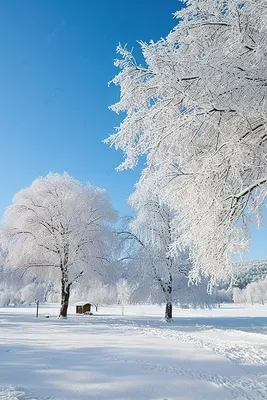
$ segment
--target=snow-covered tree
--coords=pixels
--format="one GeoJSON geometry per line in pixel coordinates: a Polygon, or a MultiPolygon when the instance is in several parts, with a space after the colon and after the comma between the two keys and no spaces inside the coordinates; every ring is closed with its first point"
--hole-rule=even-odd
{"type": "Polygon", "coordinates": [[[166,320],[172,319],[172,307],[173,277],[175,265],[175,260],[170,254],[170,247],[172,243],[171,213],[167,206],[160,204],[156,196],[149,196],[151,199],[139,195],[138,190],[131,196],[130,201],[132,205],[137,207],[138,213],[131,225],[132,230],[136,234],[143,244],[143,256],[141,262],[145,263],[144,268],[151,267],[150,273],[155,281],[156,280],[164,295],[166,304],[165,315],[166,320]]]}
{"type": "Polygon", "coordinates": [[[84,279],[91,279],[95,276],[99,277],[104,273],[105,261],[110,241],[112,237],[110,223],[115,217],[115,213],[108,200],[106,191],[92,186],[88,184],[84,186],[66,173],[62,175],[56,174],[50,174],[46,177],[38,178],[27,189],[23,189],[14,196],[12,205],[8,207],[4,215],[4,220],[2,232],[2,240],[7,250],[6,264],[13,268],[19,268],[39,276],[45,282],[60,282],[61,306],[59,316],[67,317],[67,312],[71,287],[82,275],[84,279]]]}
{"type": "Polygon", "coordinates": [[[37,300],[42,301],[46,301],[46,297],[48,296],[50,291],[53,290],[52,285],[50,285],[38,278],[38,277],[31,274],[26,274],[22,271],[6,267],[0,267],[0,306],[7,306],[11,304],[15,305],[18,304],[29,304],[33,303],[37,300]]]}
{"type": "Polygon", "coordinates": [[[242,303],[246,304],[247,303],[251,304],[258,303],[264,305],[267,300],[267,277],[263,280],[257,281],[249,283],[247,286],[242,289],[235,287],[233,291],[233,299],[235,303],[242,303]]]}
{"type": "Polygon", "coordinates": [[[241,304],[247,302],[245,301],[245,297],[243,291],[243,290],[237,287],[234,287],[233,290],[233,300],[235,304],[241,304]]]}
{"type": "Polygon", "coordinates": [[[232,266],[232,255],[247,248],[249,241],[248,226],[253,217],[259,225],[262,219],[261,208],[267,192],[267,51],[267,9],[265,0],[220,0],[216,1],[190,0],[183,9],[176,13],[178,24],[167,37],[156,42],[140,43],[144,59],[144,66],[137,65],[132,52],[121,46],[117,47],[120,58],[114,64],[122,70],[112,81],[121,89],[120,101],[111,107],[117,113],[123,112],[123,119],[117,131],[106,141],[111,145],[124,151],[125,159],[119,169],[134,168],[140,156],[146,155],[147,164],[139,183],[158,193],[162,202],[176,211],[172,225],[179,230],[171,250],[175,254],[181,247],[190,249],[190,257],[193,263],[192,277],[197,279],[202,273],[214,281],[230,274],[232,266]]]}
{"type": "MultiPolygon", "coordinates": [[[[132,207],[137,208],[137,215],[132,221],[130,225],[131,230],[138,240],[141,245],[139,257],[139,263],[141,263],[142,275],[149,277],[148,281],[156,282],[163,295],[166,306],[165,313],[165,319],[168,321],[172,319],[173,289],[182,283],[182,286],[188,287],[188,276],[184,279],[190,265],[188,258],[185,252],[176,252],[175,255],[170,252],[174,237],[174,229],[172,225],[173,217],[173,213],[168,206],[160,202],[157,194],[147,190],[142,184],[138,184],[135,191],[131,196],[129,201],[132,207]]],[[[180,287],[180,293],[177,295],[180,296],[185,287],[180,287]]]]}
{"type": "Polygon", "coordinates": [[[93,279],[88,282],[84,280],[79,281],[73,290],[71,297],[71,301],[80,301],[80,299],[84,299],[94,305],[97,312],[99,307],[103,305],[112,304],[116,303],[116,281],[110,280],[110,283],[105,283],[101,280],[93,279]]]}
{"type": "Polygon", "coordinates": [[[2,267],[0,267],[0,306],[7,306],[10,304],[15,304],[19,302],[21,287],[21,282],[23,286],[23,284],[17,275],[12,273],[13,272],[2,267]]]}
{"type": "Polygon", "coordinates": [[[102,283],[103,282],[95,281],[91,288],[90,293],[90,298],[92,302],[95,306],[96,307],[96,311],[98,311],[99,306],[102,306],[105,302],[106,304],[108,303],[109,291],[109,286],[102,283]]]}
{"type": "Polygon", "coordinates": [[[45,285],[39,284],[37,284],[34,282],[28,284],[21,289],[21,295],[20,297],[22,302],[25,303],[29,304],[33,303],[37,301],[43,301],[45,296],[45,285]]]}
{"type": "Polygon", "coordinates": [[[166,204],[160,202],[157,194],[144,189],[143,185],[137,184],[135,193],[130,196],[129,202],[131,206],[135,208],[137,212],[136,216],[128,220],[128,226],[123,226],[118,232],[121,242],[125,244],[125,248],[120,251],[125,256],[121,265],[121,276],[126,279],[133,289],[130,300],[134,303],[138,303],[147,302],[152,303],[165,304],[165,319],[169,322],[172,318],[172,304],[180,305],[185,304],[192,307],[209,307],[217,302],[214,293],[211,295],[207,292],[208,286],[208,282],[204,279],[195,286],[190,284],[189,277],[191,266],[190,260],[186,251],[181,251],[173,254],[170,250],[177,231],[172,225],[173,217],[173,213],[166,204]]]}
{"type": "Polygon", "coordinates": [[[121,305],[122,315],[124,315],[124,310],[126,305],[128,304],[131,293],[131,288],[126,279],[120,279],[117,283],[116,287],[117,291],[117,299],[119,304],[121,305]]]}

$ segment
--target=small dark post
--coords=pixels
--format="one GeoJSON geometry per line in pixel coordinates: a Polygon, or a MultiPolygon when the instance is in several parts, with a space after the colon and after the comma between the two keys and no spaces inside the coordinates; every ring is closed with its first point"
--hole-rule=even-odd
{"type": "Polygon", "coordinates": [[[36,300],[36,318],[38,318],[39,312],[39,300],[36,300]]]}

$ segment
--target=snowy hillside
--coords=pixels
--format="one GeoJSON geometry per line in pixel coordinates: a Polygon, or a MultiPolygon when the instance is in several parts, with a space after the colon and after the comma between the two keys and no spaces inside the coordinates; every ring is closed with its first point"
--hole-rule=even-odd
{"type": "Polygon", "coordinates": [[[257,282],[263,280],[267,277],[267,260],[252,260],[254,261],[241,262],[235,263],[234,268],[234,285],[242,289],[252,282],[257,282]]]}

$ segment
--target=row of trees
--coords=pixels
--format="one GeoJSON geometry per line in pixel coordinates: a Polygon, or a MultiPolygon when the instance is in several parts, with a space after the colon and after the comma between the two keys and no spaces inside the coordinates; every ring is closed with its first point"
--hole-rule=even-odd
{"type": "Polygon", "coordinates": [[[235,287],[233,290],[233,299],[236,304],[253,304],[257,303],[262,304],[262,305],[266,303],[267,299],[267,278],[264,279],[256,282],[252,282],[242,289],[235,287]]]}
{"type": "MultiPolygon", "coordinates": [[[[37,179],[30,187],[21,191],[14,196],[13,203],[6,211],[1,231],[2,259],[4,266],[0,271],[0,305],[31,303],[37,300],[51,302],[60,300],[61,304],[59,316],[66,317],[70,299],[74,302],[83,299],[88,299],[97,307],[104,304],[120,303],[122,307],[122,313],[127,302],[149,302],[166,303],[165,317],[168,322],[172,317],[172,303],[206,307],[218,302],[231,300],[231,291],[213,291],[213,296],[207,293],[208,280],[204,279],[197,286],[190,284],[190,274],[192,267],[189,251],[172,252],[171,247],[175,239],[176,231],[173,226],[175,212],[159,200],[159,195],[143,189],[143,185],[139,183],[129,201],[131,206],[137,210],[135,217],[128,218],[114,228],[112,222],[116,221],[116,214],[108,201],[106,192],[88,185],[84,186],[66,174],[50,174],[46,177],[37,179]]],[[[253,301],[260,296],[262,302],[265,282],[248,285],[243,291],[234,290],[234,299],[237,303],[249,297],[253,301]]],[[[248,270],[252,273],[251,279],[258,280],[258,275],[253,274],[253,267],[249,263],[241,266],[236,264],[234,281],[235,285],[245,277],[249,279],[248,270]]],[[[262,267],[261,272],[266,272],[262,267]]]]}
{"type": "Polygon", "coordinates": [[[3,305],[25,302],[30,303],[36,300],[55,301],[59,295],[61,305],[59,316],[66,317],[72,290],[72,301],[87,298],[97,306],[104,303],[119,302],[123,307],[131,297],[132,302],[149,301],[166,303],[166,320],[172,319],[172,302],[204,306],[211,303],[212,297],[207,295],[205,282],[196,288],[188,285],[188,279],[191,265],[187,252],[182,252],[174,256],[170,251],[173,240],[172,211],[160,202],[157,196],[141,194],[138,187],[130,200],[131,205],[137,209],[136,217],[130,219],[115,230],[114,223],[117,218],[104,190],[87,185],[83,185],[65,173],[64,175],[52,174],[35,180],[30,187],[22,190],[15,195],[12,203],[5,212],[1,231],[2,260],[4,267],[1,271],[0,300],[3,305]]]}
{"type": "MultiPolygon", "coordinates": [[[[35,304],[37,301],[51,303],[60,303],[60,293],[57,281],[41,281],[39,277],[29,273],[25,274],[23,269],[16,271],[6,268],[1,268],[0,275],[0,306],[19,305],[23,304],[28,305],[35,304]]],[[[97,312],[99,306],[117,303],[121,305],[123,314],[125,305],[127,305],[133,288],[128,284],[127,280],[121,279],[117,282],[111,282],[108,284],[104,284],[99,280],[90,279],[88,282],[80,278],[73,287],[70,296],[70,300],[72,303],[80,301],[82,299],[89,300],[95,307],[97,312]]]]}

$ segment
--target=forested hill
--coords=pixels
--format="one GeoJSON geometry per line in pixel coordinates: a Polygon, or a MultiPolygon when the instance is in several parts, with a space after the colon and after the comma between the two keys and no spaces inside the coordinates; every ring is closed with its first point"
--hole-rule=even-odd
{"type": "Polygon", "coordinates": [[[267,260],[255,260],[249,261],[239,262],[235,263],[234,272],[233,286],[239,287],[241,289],[245,288],[248,284],[259,281],[264,280],[267,276],[267,260]]]}

